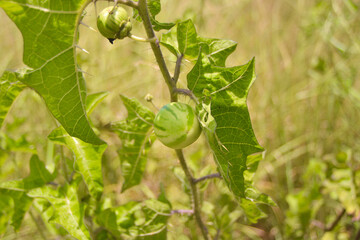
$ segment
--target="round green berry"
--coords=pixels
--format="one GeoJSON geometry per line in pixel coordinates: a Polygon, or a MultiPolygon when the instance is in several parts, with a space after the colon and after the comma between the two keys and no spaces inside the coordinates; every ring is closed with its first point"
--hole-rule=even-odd
{"type": "Polygon", "coordinates": [[[165,145],[171,148],[176,149],[181,149],[191,144],[197,140],[201,133],[201,129],[200,124],[194,110],[190,105],[183,103],[176,102],[172,102],[162,107],[155,117],[154,122],[154,130],[155,134],[160,141],[165,145]]]}
{"type": "Polygon", "coordinates": [[[129,35],[132,28],[132,25],[130,21],[128,14],[124,8],[117,6],[111,6],[102,10],[98,16],[97,21],[97,26],[100,33],[105,37],[112,43],[116,39],[122,39],[129,35]]]}

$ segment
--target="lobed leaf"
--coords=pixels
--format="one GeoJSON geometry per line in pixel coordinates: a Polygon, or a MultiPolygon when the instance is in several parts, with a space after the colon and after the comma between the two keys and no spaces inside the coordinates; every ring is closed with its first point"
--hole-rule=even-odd
{"type": "Polygon", "coordinates": [[[137,239],[160,239],[158,240],[166,239],[166,223],[171,214],[171,206],[168,202],[161,200],[149,199],[142,203],[136,202],[129,202],[118,207],[110,208],[103,210],[98,216],[97,220],[100,225],[104,227],[114,235],[122,234],[137,239]]]}
{"type": "Polygon", "coordinates": [[[82,240],[90,240],[90,235],[83,221],[84,209],[82,205],[79,202],[77,194],[77,190],[78,180],[72,182],[72,184],[56,189],[46,186],[29,191],[28,195],[33,198],[42,198],[48,200],[51,204],[53,208],[53,214],[51,218],[50,217],[50,222],[59,224],[65,228],[71,235],[77,239],[82,240]]]}
{"type": "Polygon", "coordinates": [[[0,188],[11,190],[20,191],[27,191],[36,188],[40,187],[54,180],[56,175],[55,174],[51,174],[46,168],[44,163],[39,159],[37,155],[33,155],[30,160],[30,173],[28,177],[18,180],[4,182],[0,184],[0,188]]]}
{"type": "Polygon", "coordinates": [[[75,163],[80,174],[82,175],[91,195],[96,199],[100,199],[103,191],[102,166],[102,156],[107,146],[106,144],[98,145],[94,145],[83,141],[67,134],[65,130],[61,126],[53,131],[48,137],[50,140],[58,144],[61,144],[69,147],[75,156],[75,163]]]}
{"type": "Polygon", "coordinates": [[[195,26],[191,19],[184,21],[177,24],[176,28],[172,28],[171,30],[164,34],[162,34],[160,43],[165,47],[173,54],[177,56],[181,54],[187,59],[191,61],[196,61],[200,51],[207,56],[213,65],[220,66],[224,67],[227,57],[236,49],[237,43],[231,40],[218,39],[212,38],[206,38],[198,36],[195,26]]]}
{"type": "Polygon", "coordinates": [[[55,178],[55,175],[50,173],[45,167],[44,162],[40,161],[37,155],[33,155],[30,161],[30,175],[24,179],[5,182],[0,184],[0,195],[11,198],[13,202],[7,202],[13,205],[14,210],[11,216],[12,220],[12,224],[15,230],[18,230],[26,213],[30,207],[32,203],[32,199],[26,195],[26,192],[30,190],[35,188],[40,187],[51,181],[55,178]]]}
{"type": "Polygon", "coordinates": [[[6,231],[8,224],[8,223],[11,219],[14,213],[15,208],[13,199],[9,196],[5,194],[0,191],[0,234],[4,234],[6,231]]]}
{"type": "Polygon", "coordinates": [[[32,203],[32,198],[28,197],[25,192],[7,189],[1,187],[0,190],[0,196],[6,197],[10,197],[12,200],[12,202],[7,202],[11,204],[6,207],[8,208],[13,207],[13,210],[12,215],[8,216],[11,220],[11,224],[14,228],[17,231],[20,227],[26,213],[29,209],[32,203]]]}
{"type": "Polygon", "coordinates": [[[87,0],[81,0],[57,1],[53,0],[43,1],[21,0],[1,0],[0,5],[15,23],[21,32],[24,39],[24,50],[23,61],[31,69],[26,72],[20,80],[28,86],[32,88],[41,95],[50,111],[70,135],[92,144],[101,144],[103,143],[96,135],[90,126],[87,117],[85,108],[86,94],[85,82],[76,60],[76,46],[78,38],[78,32],[77,28],[82,15],[82,10],[87,0]]]}
{"type": "Polygon", "coordinates": [[[244,176],[244,172],[247,168],[246,160],[249,155],[263,150],[261,146],[259,145],[253,132],[246,102],[248,91],[255,78],[254,69],[254,58],[245,65],[230,68],[215,66],[206,54],[200,54],[196,64],[187,76],[188,83],[188,87],[202,102],[200,116],[203,120],[205,134],[212,150],[220,172],[223,178],[232,192],[238,197],[246,197],[245,193],[246,187],[244,176]]]}
{"type": "MultiPolygon", "coordinates": [[[[153,26],[153,28],[155,31],[159,31],[164,29],[167,30],[171,29],[174,25],[175,27],[175,23],[162,23],[156,20],[155,18],[161,11],[161,4],[160,0],[148,0],[147,3],[148,8],[149,12],[150,20],[153,26]]],[[[133,18],[140,22],[142,21],[141,17],[140,17],[138,12],[135,8],[134,11],[133,18]]]]}
{"type": "Polygon", "coordinates": [[[144,106],[136,99],[130,99],[122,95],[121,98],[122,99],[128,112],[128,117],[124,120],[112,124],[112,128],[118,135],[122,142],[122,146],[119,151],[119,155],[121,162],[122,173],[125,180],[122,187],[122,192],[127,189],[140,183],[145,169],[147,153],[152,144],[152,136],[151,138],[153,121],[155,116],[153,112],[144,106]]]}
{"type": "Polygon", "coordinates": [[[15,99],[25,87],[26,86],[19,81],[18,80],[16,76],[16,73],[10,72],[4,72],[0,79],[0,129],[1,127],[3,122],[6,116],[6,115],[15,99]]]}

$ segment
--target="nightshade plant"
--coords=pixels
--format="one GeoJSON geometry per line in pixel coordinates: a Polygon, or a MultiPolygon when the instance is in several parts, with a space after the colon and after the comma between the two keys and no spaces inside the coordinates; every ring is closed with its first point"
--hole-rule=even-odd
{"type": "MultiPolygon", "coordinates": [[[[89,115],[98,103],[106,97],[106,93],[87,94],[83,74],[75,56],[78,49],[79,26],[82,22],[84,9],[97,1],[82,0],[56,1],[2,0],[0,6],[17,26],[21,32],[24,39],[24,50],[23,61],[28,67],[15,72],[5,71],[1,76],[0,123],[1,125],[14,99],[26,87],[33,89],[42,97],[50,111],[59,124],[48,137],[54,144],[66,146],[74,155],[74,164],[65,167],[73,170],[71,177],[59,185],[57,170],[49,171],[34,151],[30,163],[30,175],[23,179],[0,183],[0,206],[9,206],[1,216],[0,227],[1,234],[5,231],[8,221],[17,231],[31,205],[39,212],[44,222],[59,226],[76,239],[167,239],[167,222],[172,215],[183,211],[173,209],[163,190],[157,199],[149,199],[143,202],[131,201],[123,205],[113,206],[103,192],[102,166],[101,158],[108,145],[97,136],[89,119],[89,115]]],[[[248,91],[255,78],[254,67],[255,59],[241,66],[226,67],[225,63],[227,58],[235,49],[237,45],[235,41],[201,37],[197,35],[196,28],[191,20],[186,20],[175,23],[162,23],[156,20],[156,16],[161,10],[160,0],[116,0],[114,9],[123,4],[133,9],[132,21],[142,21],[147,38],[155,57],[170,95],[170,102],[177,102],[179,95],[187,96],[196,108],[196,115],[218,168],[218,172],[196,179],[188,165],[182,149],[174,148],[187,182],[187,187],[192,203],[187,212],[193,215],[203,239],[219,238],[223,230],[220,225],[209,224],[201,210],[202,201],[200,195],[198,184],[211,178],[221,178],[235,197],[249,223],[254,223],[265,215],[257,205],[261,204],[274,205],[269,197],[257,191],[252,185],[253,176],[260,160],[263,149],[258,143],[253,132],[246,102],[248,91]],[[193,63],[193,67],[187,75],[187,89],[181,89],[177,87],[181,69],[181,63],[185,59],[193,63]],[[177,58],[174,75],[169,74],[168,64],[164,58],[164,49],[177,58]]],[[[156,137],[153,135],[155,113],[135,99],[120,95],[128,112],[127,119],[109,124],[111,130],[117,134],[123,144],[119,152],[123,179],[122,192],[141,183],[146,163],[147,153],[156,137]]],[[[126,35],[134,39],[140,40],[127,33],[113,38],[122,38],[126,35]]],[[[129,30],[129,22],[119,21],[129,30]]],[[[55,234],[61,234],[61,231],[52,229],[55,234]]]]}

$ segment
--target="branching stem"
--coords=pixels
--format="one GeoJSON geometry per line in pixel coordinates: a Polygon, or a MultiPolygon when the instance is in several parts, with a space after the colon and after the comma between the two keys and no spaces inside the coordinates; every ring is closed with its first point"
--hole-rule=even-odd
{"type": "Polygon", "coordinates": [[[178,80],[180,75],[181,65],[183,57],[183,54],[179,54],[181,55],[178,55],[175,68],[173,79],[173,80],[176,84],[178,80]]]}
{"type": "MultiPolygon", "coordinates": [[[[180,73],[180,68],[182,57],[178,57],[176,69],[174,75],[174,79],[170,74],[161,50],[160,47],[159,41],[156,36],[151,22],[146,0],[139,0],[137,3],[130,0],[118,0],[118,2],[135,8],[137,9],[142,20],[148,39],[155,39],[149,42],[161,72],[169,90],[171,102],[177,102],[178,98],[177,96],[179,92],[185,92],[183,91],[179,91],[176,86],[176,83],[180,73]]],[[[193,211],[195,216],[196,221],[201,230],[203,236],[205,240],[209,240],[209,237],[207,229],[201,218],[201,211],[199,198],[197,186],[184,158],[183,151],[179,149],[180,150],[175,150],[183,170],[185,173],[191,187],[191,191],[193,207],[193,211]]]]}
{"type": "Polygon", "coordinates": [[[215,173],[213,174],[208,175],[195,179],[194,178],[194,183],[197,183],[207,179],[218,178],[222,179],[221,175],[219,173],[215,173]]]}
{"type": "Polygon", "coordinates": [[[143,42],[156,42],[157,38],[156,37],[151,39],[147,39],[140,37],[134,35],[130,33],[128,36],[130,38],[136,41],[143,42]]]}
{"type": "Polygon", "coordinates": [[[203,236],[205,240],[209,239],[207,227],[206,227],[201,218],[201,209],[198,192],[195,181],[186,163],[186,161],[184,157],[183,152],[181,149],[176,149],[178,150],[175,150],[181,165],[189,182],[191,190],[192,196],[192,201],[194,212],[195,218],[201,230],[203,236]]]}
{"type": "Polygon", "coordinates": [[[198,100],[191,90],[187,89],[175,88],[173,91],[175,92],[173,93],[185,95],[190,97],[196,104],[199,104],[199,101],[198,100]]]}
{"type": "Polygon", "coordinates": [[[173,210],[172,209],[171,214],[178,214],[182,215],[187,214],[191,215],[194,214],[194,210],[192,209],[179,209],[177,210],[173,210]]]}

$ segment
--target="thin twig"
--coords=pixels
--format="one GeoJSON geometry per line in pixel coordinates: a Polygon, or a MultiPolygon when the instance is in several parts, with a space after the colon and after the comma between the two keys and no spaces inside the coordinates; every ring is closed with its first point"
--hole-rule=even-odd
{"type": "Polygon", "coordinates": [[[197,98],[193,93],[192,91],[188,89],[176,88],[173,91],[174,93],[179,94],[185,95],[190,97],[196,104],[199,104],[199,102],[197,98]]]}
{"type": "Polygon", "coordinates": [[[194,178],[194,183],[197,183],[207,179],[218,178],[222,179],[222,175],[221,177],[220,173],[216,173],[208,175],[195,179],[194,178]]]}
{"type": "MultiPolygon", "coordinates": [[[[131,0],[114,0],[116,1],[112,0],[102,0],[102,1],[106,1],[110,2],[111,1],[115,3],[116,4],[118,3],[129,6],[136,9],[138,8],[138,3],[131,0]]],[[[95,4],[97,1],[101,1],[100,0],[93,0],[91,1],[95,4]]]]}
{"type": "Polygon", "coordinates": [[[177,210],[173,210],[172,209],[171,214],[178,214],[182,215],[186,214],[190,215],[194,214],[194,210],[192,209],[179,209],[177,210]]]}
{"type": "Polygon", "coordinates": [[[217,232],[215,238],[214,236],[214,240],[218,240],[220,236],[220,231],[221,233],[220,229],[217,229],[217,232]]]}
{"type": "Polygon", "coordinates": [[[336,218],[334,221],[330,226],[325,228],[325,231],[332,231],[337,225],[341,219],[345,214],[346,213],[346,209],[343,209],[340,213],[336,218]]]}
{"type": "Polygon", "coordinates": [[[184,157],[183,152],[181,149],[176,149],[178,150],[175,150],[179,160],[182,168],[189,182],[191,190],[192,196],[192,201],[194,212],[195,217],[198,225],[199,226],[203,236],[205,240],[208,240],[209,238],[207,227],[206,227],[201,218],[201,209],[198,192],[197,190],[196,183],[193,181],[195,180],[192,175],[187,165],[184,157]]]}
{"type": "Polygon", "coordinates": [[[181,66],[183,55],[184,54],[179,54],[181,55],[178,55],[175,68],[173,79],[173,80],[176,84],[178,80],[179,79],[181,66]]]}
{"type": "Polygon", "coordinates": [[[356,235],[354,240],[360,240],[360,230],[359,230],[356,235]]]}
{"type": "Polygon", "coordinates": [[[43,237],[41,238],[45,240],[47,239],[44,233],[43,232],[39,222],[35,217],[34,214],[33,214],[31,209],[28,211],[30,216],[31,216],[31,218],[35,224],[37,229],[40,234],[40,236],[43,237]]]}

